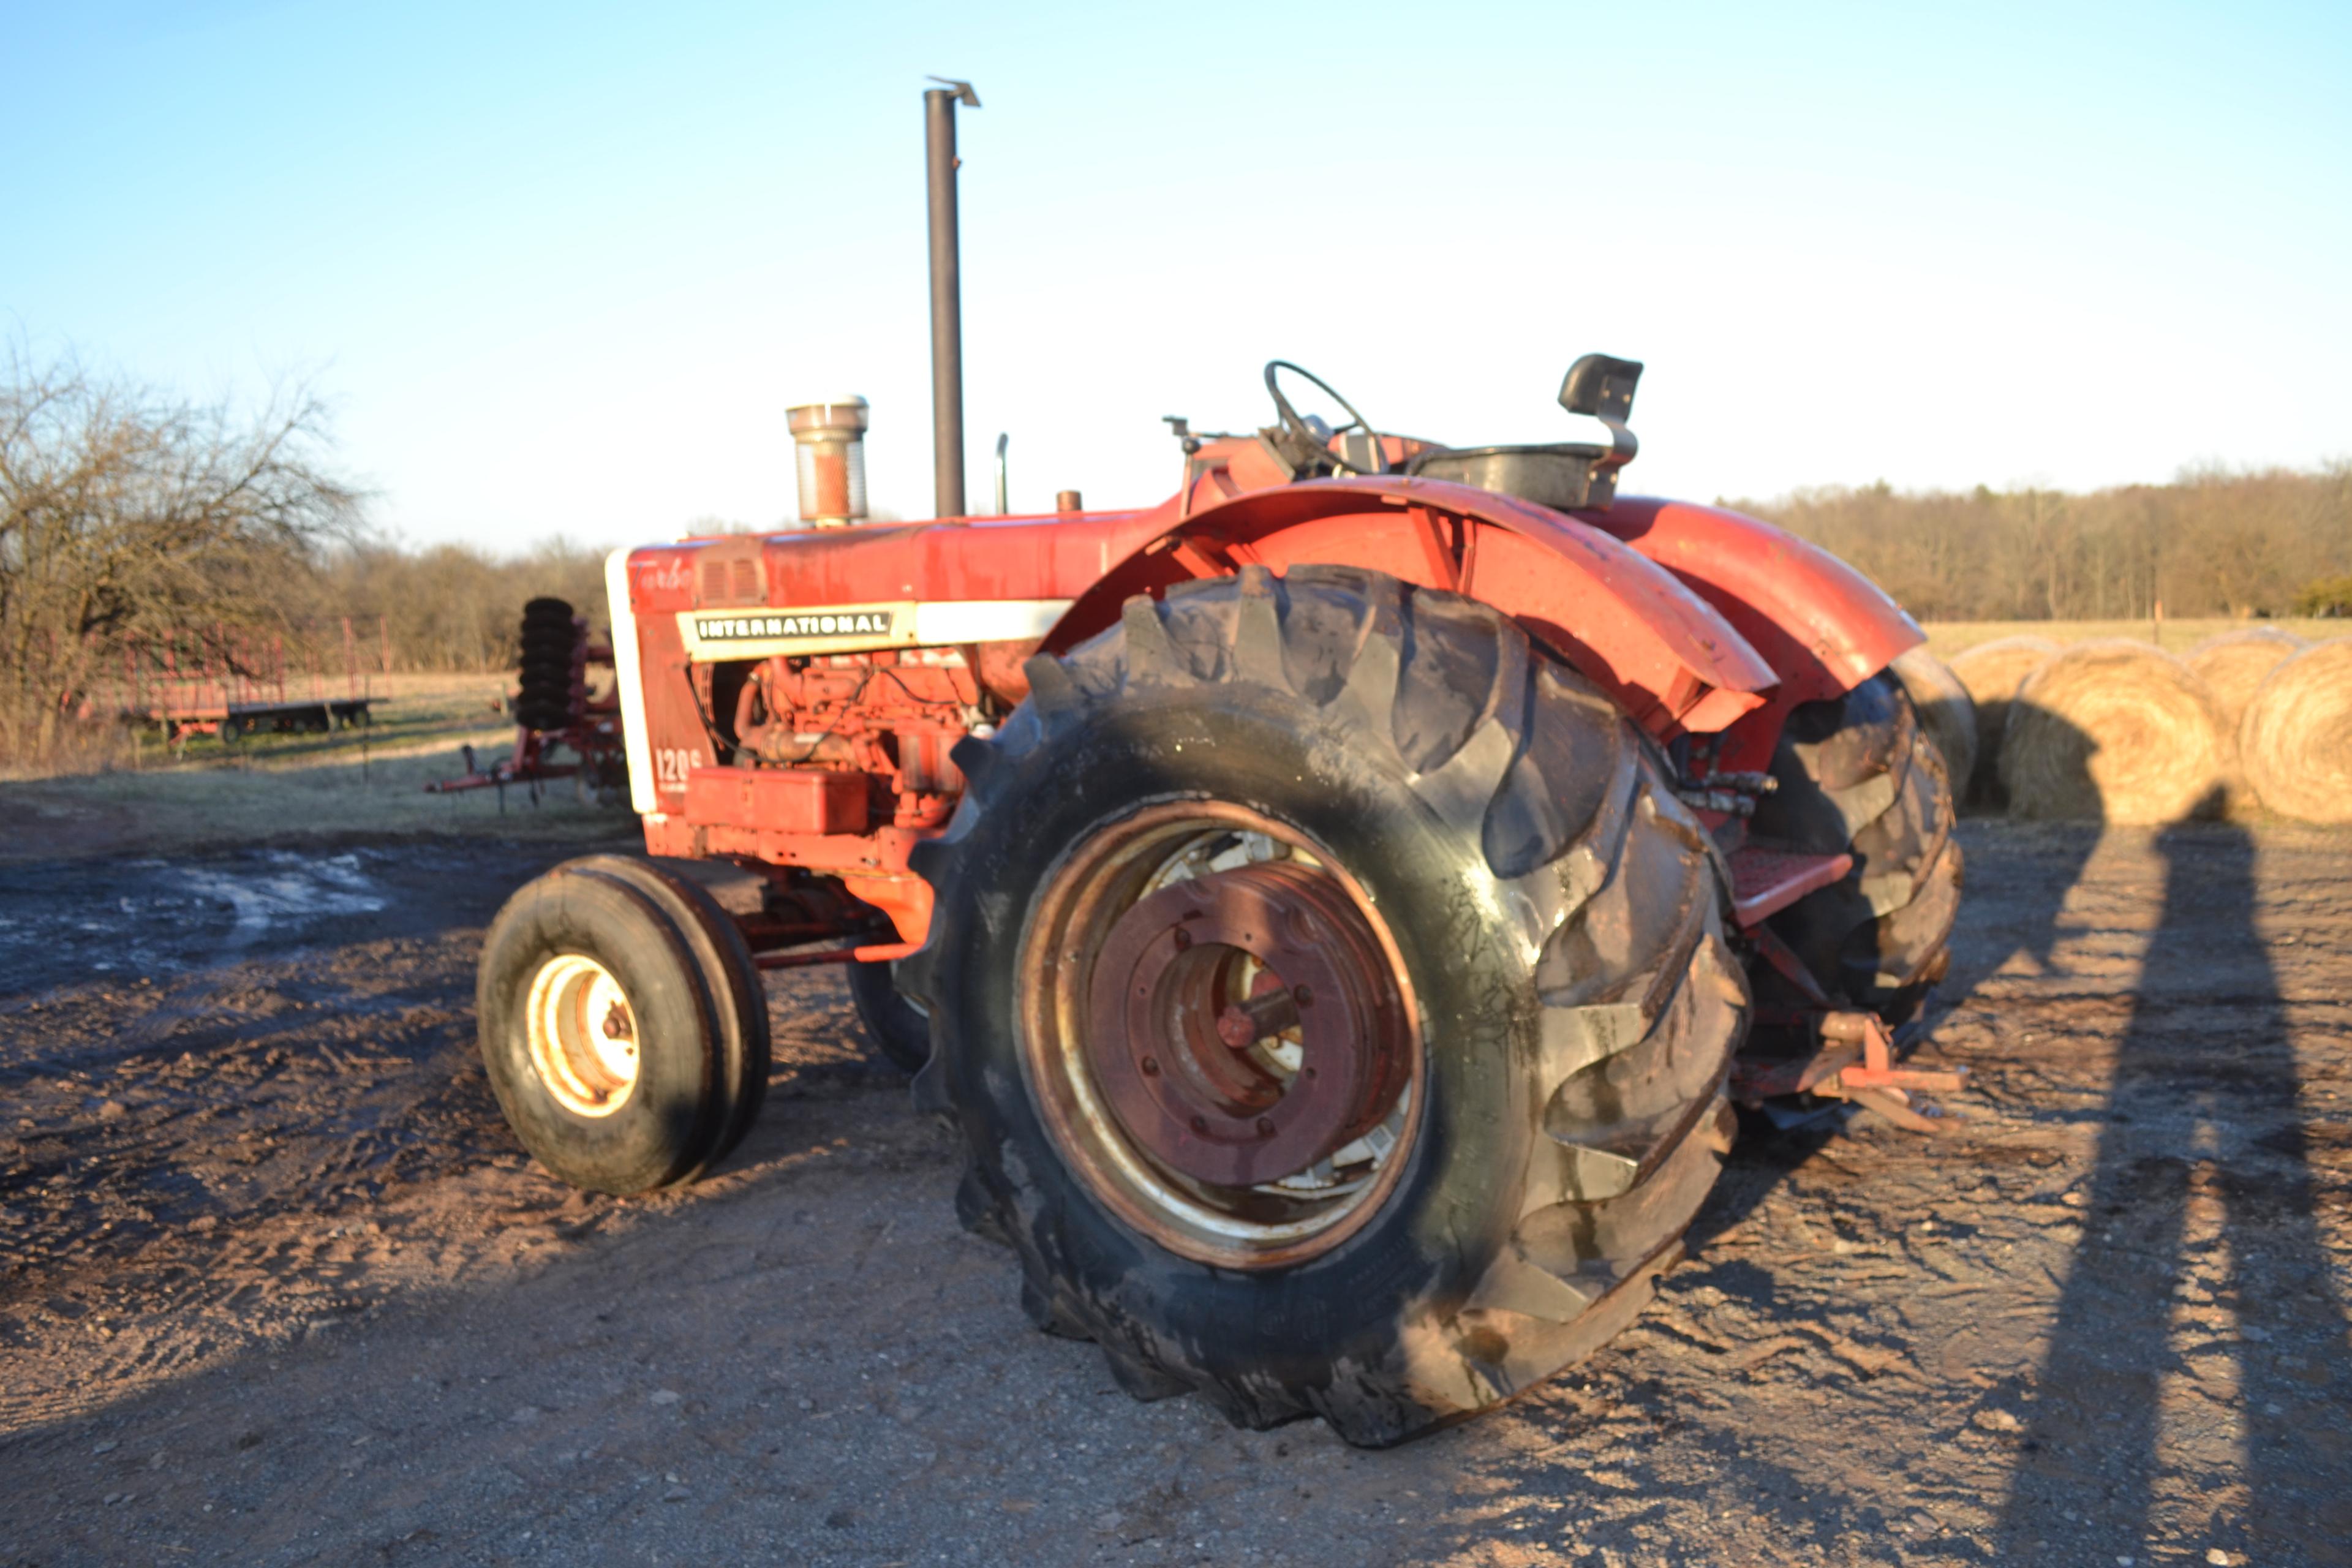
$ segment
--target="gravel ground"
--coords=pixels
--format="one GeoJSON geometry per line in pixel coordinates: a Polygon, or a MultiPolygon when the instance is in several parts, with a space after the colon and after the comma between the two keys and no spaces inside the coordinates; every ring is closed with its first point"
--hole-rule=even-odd
{"type": "Polygon", "coordinates": [[[471,1050],[470,971],[482,924],[506,889],[571,850],[542,842],[387,845],[0,866],[0,1563],[2352,1563],[2352,835],[2210,826],[2158,835],[1974,823],[1958,961],[1921,1057],[1976,1069],[1952,1132],[1928,1139],[1843,1112],[1797,1129],[1750,1128],[1654,1311],[1594,1359],[1487,1417],[1391,1452],[1349,1451],[1316,1423],[1244,1434],[1192,1399],[1133,1404],[1090,1349],[1029,1328],[1009,1257],[954,1226],[952,1151],[860,1044],[837,976],[800,971],[772,992],[780,1063],[765,1118],[725,1171],[688,1192],[630,1204],[572,1194],[530,1168],[504,1132],[471,1050]]]}

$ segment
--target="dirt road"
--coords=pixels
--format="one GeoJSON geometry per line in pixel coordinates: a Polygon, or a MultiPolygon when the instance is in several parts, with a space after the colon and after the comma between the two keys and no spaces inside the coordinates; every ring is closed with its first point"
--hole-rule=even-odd
{"type": "Polygon", "coordinates": [[[904,1080],[863,1054],[837,978],[802,973],[772,994],[781,1060],[765,1119],[727,1171],[687,1193],[634,1205],[575,1195],[531,1170],[504,1133],[471,1053],[470,967],[480,928],[504,890],[571,849],[543,843],[398,846],[0,866],[0,1563],[2323,1563],[2352,1562],[2352,835],[2210,826],[2160,835],[1974,824],[1959,961],[1924,1055],[1977,1069],[1955,1132],[1928,1140],[1847,1116],[1745,1139],[1654,1312],[1596,1359],[1494,1415],[1396,1451],[1350,1452],[1316,1424],[1237,1433],[1192,1398],[1139,1406],[1117,1390],[1091,1347],[1039,1336],[1020,1312],[1011,1259],[954,1226],[949,1145],[905,1107],[904,1080]]]}

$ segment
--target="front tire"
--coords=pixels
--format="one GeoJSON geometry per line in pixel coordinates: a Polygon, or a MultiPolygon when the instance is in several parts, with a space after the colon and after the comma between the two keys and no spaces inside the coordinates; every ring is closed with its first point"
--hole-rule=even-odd
{"type": "Polygon", "coordinates": [[[565,871],[606,876],[625,882],[656,904],[683,938],[713,999],[719,1023],[721,1068],[719,1091],[723,1098],[719,1132],[695,1172],[726,1158],[747,1133],[762,1106],[772,1069],[772,1049],[764,983],[741,930],[705,887],[665,865],[626,855],[594,855],[565,862],[565,871]]]}
{"type": "Polygon", "coordinates": [[[1279,581],[1260,568],[1128,602],[1121,624],[1065,658],[1031,660],[1032,697],[994,738],[957,747],[970,790],[949,832],[915,858],[937,895],[930,939],[900,980],[930,1005],[934,1057],[916,1080],[918,1103],[952,1117],[970,1157],[957,1206],[966,1224],[1012,1244],[1039,1325],[1100,1343],[1118,1381],[1140,1398],[1193,1390],[1252,1427],[1318,1413],[1349,1442],[1384,1446],[1476,1412],[1591,1352],[1637,1312],[1717,1173],[1732,1129],[1721,1086],[1747,1019],[1747,992],[1722,935],[1720,876],[1709,840],[1673,795],[1650,744],[1602,695],[1486,605],[1352,568],[1299,567],[1279,581]]]}
{"type": "Polygon", "coordinates": [[[690,1180],[742,1131],[745,1074],[755,1054],[763,1083],[767,1044],[764,1007],[757,1014],[755,1041],[728,983],[705,963],[706,934],[657,889],[593,858],[560,867],[518,889],[491,922],[478,973],[478,1026],[484,1066],[506,1120],[528,1151],[553,1175],[577,1187],[619,1194],[641,1193],[690,1180]]]}

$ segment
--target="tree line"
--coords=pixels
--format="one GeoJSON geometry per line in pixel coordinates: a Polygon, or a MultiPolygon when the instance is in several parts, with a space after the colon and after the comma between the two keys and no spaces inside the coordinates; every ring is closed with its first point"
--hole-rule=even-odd
{"type": "Polygon", "coordinates": [[[2150,616],[2159,602],[2167,614],[2182,616],[2352,614],[2352,461],[2339,461],[2314,471],[2196,469],[2167,484],[2130,484],[2076,495],[2051,489],[1898,491],[1886,485],[1805,490],[1775,500],[1728,502],[1826,546],[1861,569],[1923,620],[2126,620],[2150,616]]]}
{"type": "Polygon", "coordinates": [[[329,552],[317,566],[311,589],[317,620],[349,615],[371,655],[388,653],[392,669],[413,671],[485,671],[512,668],[518,660],[521,607],[539,595],[563,598],[589,619],[600,637],[607,625],[603,551],[557,539],[507,558],[455,542],[412,548],[373,541],[352,543],[329,552]]]}

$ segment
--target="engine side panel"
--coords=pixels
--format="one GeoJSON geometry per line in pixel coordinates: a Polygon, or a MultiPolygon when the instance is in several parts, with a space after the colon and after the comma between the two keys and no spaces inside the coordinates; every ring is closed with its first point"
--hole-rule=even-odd
{"type": "Polygon", "coordinates": [[[632,795],[651,854],[758,862],[798,897],[813,877],[889,918],[902,942],[859,949],[867,957],[897,957],[927,929],[929,889],[906,868],[908,850],[943,827],[962,786],[949,752],[963,732],[1026,693],[1019,664],[1103,571],[1164,526],[1150,513],[1118,512],[979,520],[698,540],[615,552],[606,565],[632,795]]]}
{"type": "Polygon", "coordinates": [[[633,807],[649,819],[682,811],[688,772],[716,763],[693,671],[714,661],[894,648],[1034,642],[1108,568],[1161,527],[1156,513],[1105,512],[1038,518],[985,519],[689,541],[617,552],[607,562],[607,589],[615,632],[633,807]]]}

